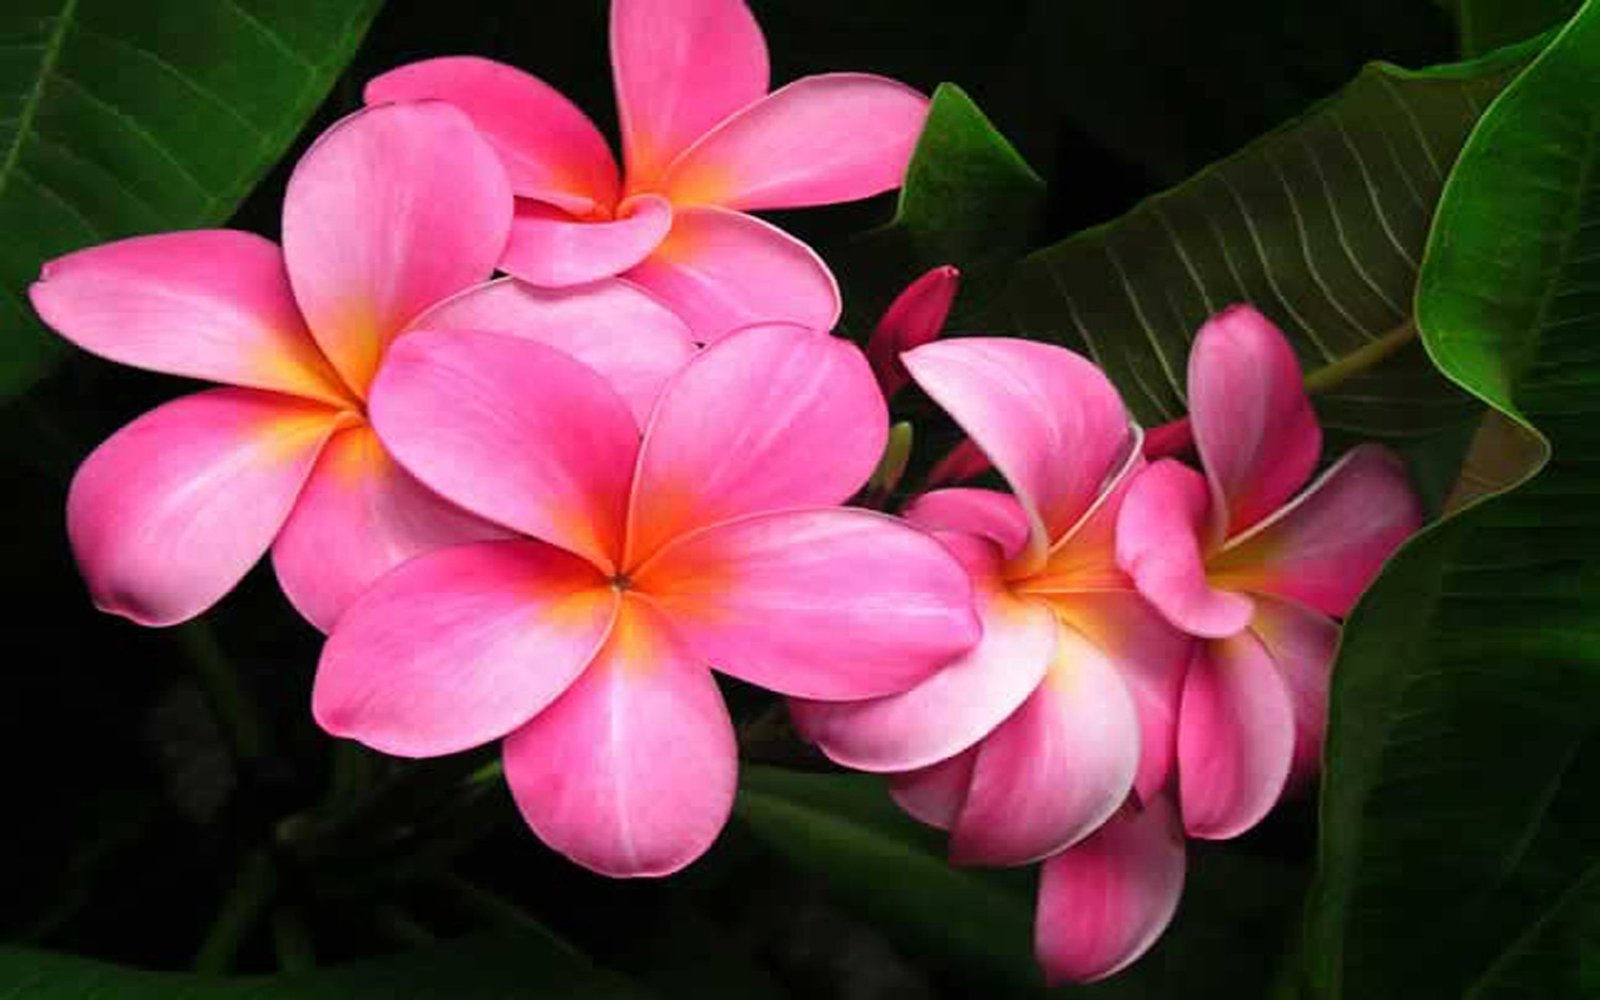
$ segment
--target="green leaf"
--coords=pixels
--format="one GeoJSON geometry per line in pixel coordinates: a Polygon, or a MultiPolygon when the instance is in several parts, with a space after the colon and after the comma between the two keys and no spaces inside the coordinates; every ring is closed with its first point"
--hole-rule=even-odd
{"type": "Polygon", "coordinates": [[[70,250],[134,234],[221,224],[286,148],[347,63],[382,0],[235,0],[206,4],[187,0],[9,0],[0,13],[0,232],[6,233],[0,259],[0,399],[16,393],[39,377],[64,346],[36,321],[23,293],[45,260],[70,250]]]}
{"type": "Polygon", "coordinates": [[[1579,5],[1579,0],[1442,0],[1443,4],[1455,17],[1462,56],[1473,56],[1489,52],[1499,47],[1529,38],[1560,24],[1569,18],[1579,5]]]}
{"type": "Polygon", "coordinates": [[[1335,674],[1318,873],[1307,919],[1307,992],[1320,998],[1571,997],[1590,989],[1600,945],[1600,816],[1592,802],[1600,781],[1600,354],[1600,104],[1600,4],[1592,0],[1492,107],[1469,141],[1442,198],[1419,288],[1418,319],[1425,343],[1442,370],[1502,415],[1535,448],[1507,488],[1431,529],[1404,549],[1351,617],[1335,674]]]}
{"type": "MultiPolygon", "coordinates": [[[[1474,62],[1414,72],[1385,64],[1372,64],[1338,94],[1181,185],[1145,201],[1125,216],[1035,253],[1022,262],[1008,297],[1016,331],[1064,344],[1089,355],[1107,371],[1136,415],[1151,426],[1183,412],[1183,383],[1189,344],[1204,318],[1233,302],[1250,301],[1285,329],[1308,372],[1363,352],[1403,343],[1410,327],[1413,291],[1431,218],[1447,173],[1477,116],[1526,61],[1533,47],[1523,46],[1474,62]]],[[[1325,425],[1363,437],[1420,438],[1469,420],[1475,408],[1439,374],[1414,345],[1317,398],[1325,425]]]]}
{"type": "Polygon", "coordinates": [[[122,1000],[459,1000],[531,1000],[582,997],[586,1000],[642,1000],[649,994],[536,936],[497,933],[476,935],[422,951],[299,974],[270,977],[228,977],[146,971],[63,954],[0,946],[0,1000],[81,1000],[99,998],[122,1000]]]}

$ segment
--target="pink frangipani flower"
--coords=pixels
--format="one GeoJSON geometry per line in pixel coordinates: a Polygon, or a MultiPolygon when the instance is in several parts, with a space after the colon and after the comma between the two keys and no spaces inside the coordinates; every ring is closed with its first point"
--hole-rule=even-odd
{"type": "Polygon", "coordinates": [[[443,549],[414,559],[383,577],[341,619],[325,647],[314,686],[314,715],[326,730],[405,757],[446,754],[501,739],[506,778],[528,824],[549,846],[595,871],[618,876],[663,875],[681,868],[705,851],[725,823],[735,792],[736,755],[732,726],[709,667],[781,693],[825,700],[886,696],[917,683],[975,642],[979,631],[967,575],[937,540],[885,514],[837,507],[864,483],[885,444],[886,407],[861,352],[841,340],[782,327],[743,330],[700,352],[663,390],[642,437],[623,399],[594,371],[548,346],[496,334],[411,333],[394,347],[373,389],[372,413],[377,432],[403,466],[438,492],[504,529],[514,537],[443,549]]]}
{"type": "Polygon", "coordinates": [[[464,115],[441,101],[392,105],[352,115],[326,132],[299,163],[287,188],[282,249],[254,234],[225,230],[180,232],[129,239],[73,253],[47,264],[29,293],[40,316],[67,339],[92,352],[122,363],[226,384],[161,406],[119,431],[84,461],[67,498],[70,539],[97,606],[146,625],[167,625],[189,619],[222,598],[271,545],[278,579],[295,607],[325,631],[366,583],[409,556],[437,545],[497,535],[501,530],[443,500],[393,463],[364,418],[368,386],[389,343],[425,308],[454,295],[431,326],[483,326],[483,298],[496,300],[495,319],[562,346],[615,374],[644,412],[661,384],[694,350],[686,327],[664,307],[620,281],[568,293],[470,287],[490,276],[507,238],[513,205],[504,169],[464,115]],[[584,340],[601,314],[630,351],[584,340]],[[560,322],[582,314],[588,323],[560,322]]]}
{"type": "Polygon", "coordinates": [[[1329,674],[1339,634],[1334,617],[1346,615],[1390,554],[1421,525],[1422,511],[1400,459],[1380,445],[1359,445],[1306,488],[1322,451],[1321,431],[1305,391],[1297,359],[1280,332],[1256,310],[1236,305],[1209,320],[1197,335],[1188,367],[1190,422],[1204,476],[1173,460],[1156,461],[1134,481],[1117,525],[1117,562],[1170,623],[1201,639],[1185,674],[1178,726],[1178,789],[1184,824],[1191,837],[1232,837],[1256,825],[1294,779],[1315,771],[1325,730],[1329,674]]]}
{"type": "Polygon", "coordinates": [[[906,692],[842,705],[797,698],[792,705],[798,727],[834,761],[859,769],[896,774],[896,795],[913,814],[951,829],[950,857],[960,863],[1021,864],[1048,856],[1089,835],[1123,805],[1132,790],[1150,796],[1164,784],[1171,758],[1172,716],[1188,639],[1162,621],[1115,566],[1112,530],[1127,484],[1140,466],[1139,433],[1104,374],[1065,349],[1020,340],[972,338],[931,343],[903,355],[911,375],[991,457],[1016,495],[978,489],[942,489],[917,498],[905,516],[941,537],[973,577],[984,634],[974,649],[906,692]]]}
{"type": "Polygon", "coordinates": [[[762,32],[743,0],[613,0],[610,42],[626,170],[620,175],[604,136],[580,110],[549,85],[513,67],[476,57],[436,58],[400,67],[368,83],[368,103],[425,98],[446,99],[466,111],[503,157],[517,198],[516,218],[501,267],[539,286],[566,286],[622,274],[662,298],[707,342],[751,323],[787,321],[812,329],[831,330],[839,314],[839,289],[822,261],[804,244],[747,212],[845,202],[899,187],[927,113],[927,98],[894,80],[844,72],[803,78],[769,94],[768,56],[762,32]]]}

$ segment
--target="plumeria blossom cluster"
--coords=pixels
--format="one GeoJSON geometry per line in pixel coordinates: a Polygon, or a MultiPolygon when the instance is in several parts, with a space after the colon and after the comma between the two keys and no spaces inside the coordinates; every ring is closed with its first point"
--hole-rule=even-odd
{"type": "Polygon", "coordinates": [[[735,796],[738,745],[713,669],[788,698],[798,730],[837,764],[882,775],[909,814],[949,831],[954,864],[1042,865],[1036,948],[1051,979],[1107,976],[1148,949],[1172,916],[1183,884],[1185,840],[1243,833],[1316,769],[1339,619],[1422,516],[1398,459],[1375,445],[1355,448],[1306,486],[1322,459],[1321,435],[1290,346],[1259,312],[1235,306],[1198,331],[1188,372],[1194,466],[1151,450],[1106,376],[1072,351],[1020,339],[939,337],[959,281],[948,266],[918,278],[893,305],[863,350],[829,333],[841,312],[837,282],[812,249],[748,212],[856,200],[900,185],[928,108],[924,96],[881,76],[827,73],[769,91],[766,44],[743,0],[614,0],[610,39],[622,135],[623,169],[590,119],[538,78],[488,60],[453,56],[400,67],[370,82],[366,107],[331,127],[300,160],[284,196],[281,245],[228,229],[150,235],[82,250],[49,263],[30,293],[37,312],[66,339],[116,362],[218,383],[138,417],[87,457],[68,494],[69,538],[97,605],[145,625],[172,625],[206,611],[267,552],[288,601],[326,636],[311,707],[324,730],[397,756],[430,757],[497,743],[513,798],[536,836],[577,863],[610,876],[665,876],[704,854],[726,823],[735,796]],[[890,441],[887,400],[914,382],[969,436],[938,473],[948,483],[994,466],[1007,489],[947,485],[913,496],[896,515],[855,505],[890,441]]]}

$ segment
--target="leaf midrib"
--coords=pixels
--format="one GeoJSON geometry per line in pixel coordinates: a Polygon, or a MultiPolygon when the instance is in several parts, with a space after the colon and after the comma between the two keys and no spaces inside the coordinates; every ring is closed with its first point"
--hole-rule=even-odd
{"type": "Polygon", "coordinates": [[[22,147],[31,134],[34,120],[46,89],[47,80],[54,73],[68,30],[71,26],[79,0],[64,0],[45,46],[36,80],[23,105],[12,140],[0,165],[0,195],[3,195],[19,160],[22,147]]]}

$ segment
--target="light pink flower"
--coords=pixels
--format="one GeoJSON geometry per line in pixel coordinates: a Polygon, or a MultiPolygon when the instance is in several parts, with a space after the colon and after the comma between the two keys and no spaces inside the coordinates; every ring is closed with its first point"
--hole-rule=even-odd
{"type": "Polygon", "coordinates": [[[366,583],[403,559],[432,546],[501,534],[499,529],[443,501],[392,462],[364,419],[367,388],[389,343],[425,308],[460,292],[428,321],[433,328],[517,327],[529,336],[555,343],[615,375],[641,412],[694,347],[682,322],[639,290],[619,282],[561,294],[501,284],[470,288],[490,275],[508,236],[513,202],[503,167],[464,115],[442,102],[394,104],[349,117],[326,132],[298,165],[287,188],[282,249],[256,235],[228,230],[180,232],[129,239],[73,253],[48,263],[29,294],[43,320],[82,348],[122,363],[226,384],[159,407],[120,430],[84,461],[67,499],[70,539],[97,606],[146,625],[165,625],[191,618],[222,598],[271,545],[277,575],[293,604],[325,630],[366,583]],[[611,343],[589,333],[603,316],[611,343]]]}
{"type": "Polygon", "coordinates": [[[806,77],[770,93],[766,43],[744,0],[614,0],[611,11],[610,42],[626,171],[622,177],[601,132],[580,110],[549,85],[515,68],[476,57],[443,57],[403,66],[370,81],[367,102],[443,98],[464,109],[502,155],[519,202],[502,268],[537,285],[566,286],[624,273],[674,308],[706,342],[753,322],[789,321],[811,329],[831,330],[840,313],[837,285],[820,259],[804,244],[746,212],[852,201],[899,187],[927,112],[927,98],[889,78],[845,72],[806,77]]]}
{"type": "Polygon", "coordinates": [[[897,795],[910,812],[951,828],[950,857],[960,863],[1021,864],[1054,854],[1087,836],[1119,809],[1135,789],[1145,798],[1162,788],[1170,766],[1177,685],[1190,641],[1151,609],[1115,565],[1112,530],[1127,485],[1141,464],[1139,435],[1111,384],[1090,363],[1065,349],[1018,340],[973,338],[930,343],[903,356],[911,375],[988,454],[1016,494],[952,488],[923,495],[907,510],[907,519],[939,534],[972,574],[985,634],[972,650],[905,693],[840,705],[799,699],[792,706],[798,727],[837,763],[874,772],[916,772],[894,778],[897,795]],[[930,787],[941,808],[921,809],[930,787]]]}
{"type": "Polygon", "coordinates": [[[1234,306],[1210,320],[1198,334],[1187,368],[1191,425],[1204,476],[1173,460],[1156,461],[1134,481],[1117,524],[1117,563],[1172,624],[1207,641],[1198,644],[1184,680],[1177,739],[1179,800],[1186,829],[1192,837],[1233,837],[1259,822],[1291,781],[1316,769],[1326,718],[1328,682],[1339,630],[1333,618],[1345,615],[1391,553],[1420,526],[1423,514],[1400,459],[1379,445],[1363,445],[1353,449],[1302,491],[1321,457],[1322,436],[1293,351],[1272,323],[1250,307],[1234,306]]]}
{"type": "Polygon", "coordinates": [[[326,730],[401,756],[443,755],[502,738],[506,777],[525,819],[544,842],[593,871],[622,876],[669,874],[701,855],[724,825],[734,795],[736,755],[732,727],[709,667],[778,692],[820,699],[868,698],[903,691],[973,644],[979,632],[967,575],[937,540],[884,514],[836,507],[864,483],[885,444],[887,409],[859,350],[830,337],[753,327],[700,352],[664,389],[642,438],[624,400],[593,370],[544,345],[494,334],[411,333],[395,346],[376,383],[371,408],[378,433],[405,467],[438,492],[518,536],[439,550],[412,560],[381,579],[339,620],[317,670],[313,712],[326,730]]]}

